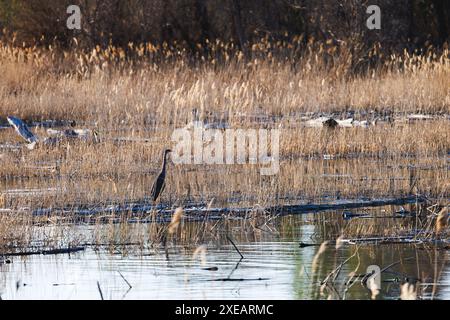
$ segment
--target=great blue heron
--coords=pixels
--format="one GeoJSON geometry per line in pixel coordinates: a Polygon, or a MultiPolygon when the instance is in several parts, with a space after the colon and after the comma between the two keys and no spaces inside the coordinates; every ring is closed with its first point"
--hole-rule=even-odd
{"type": "Polygon", "coordinates": [[[157,202],[156,201],[164,189],[165,185],[166,170],[167,160],[167,156],[171,151],[170,149],[166,149],[163,154],[162,165],[161,170],[154,182],[152,187],[151,194],[151,195],[153,202],[157,202]]]}

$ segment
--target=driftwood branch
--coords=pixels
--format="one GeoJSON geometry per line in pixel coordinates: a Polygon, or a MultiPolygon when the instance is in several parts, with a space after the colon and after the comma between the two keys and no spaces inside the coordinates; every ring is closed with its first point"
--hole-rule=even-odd
{"type": "Polygon", "coordinates": [[[235,282],[252,281],[266,281],[271,279],[269,278],[221,278],[217,279],[208,280],[206,281],[219,282],[235,282]]]}
{"type": "Polygon", "coordinates": [[[41,255],[51,255],[64,254],[68,254],[83,251],[86,249],[83,247],[76,247],[72,248],[68,248],[56,249],[46,250],[32,251],[18,252],[4,253],[0,253],[0,256],[22,256],[41,255]]]}
{"type": "Polygon", "coordinates": [[[227,239],[233,246],[240,256],[241,258],[241,260],[245,258],[244,257],[238,248],[229,236],[227,235],[226,237],[227,239]]]}
{"type": "Polygon", "coordinates": [[[101,300],[104,300],[103,291],[102,293],[101,287],[99,281],[97,281],[97,286],[100,296],[101,300]]]}
{"type": "MultiPolygon", "coordinates": [[[[141,203],[129,203],[113,205],[105,205],[101,207],[87,208],[89,207],[45,208],[37,209],[32,212],[33,216],[38,217],[50,215],[65,217],[69,216],[73,219],[82,221],[94,219],[105,219],[106,222],[112,219],[123,222],[121,214],[126,214],[130,221],[136,221],[137,218],[141,223],[150,222],[169,222],[175,210],[162,206],[154,207],[143,202],[141,203]],[[146,220],[145,213],[152,211],[158,212],[154,218],[146,220]]],[[[349,200],[323,204],[309,204],[287,205],[275,206],[264,208],[264,212],[278,216],[313,213],[346,209],[352,209],[368,207],[373,207],[393,205],[401,205],[415,203],[421,203],[427,201],[423,197],[411,196],[398,198],[363,200],[349,200]]],[[[192,221],[204,220],[206,216],[210,220],[221,220],[225,214],[231,217],[243,217],[250,212],[254,211],[254,207],[228,208],[211,208],[201,204],[193,204],[184,205],[185,220],[192,221]]]]}

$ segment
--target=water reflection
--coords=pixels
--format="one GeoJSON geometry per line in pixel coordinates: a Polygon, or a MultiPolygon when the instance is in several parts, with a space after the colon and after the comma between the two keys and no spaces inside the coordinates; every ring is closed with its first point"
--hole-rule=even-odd
{"type": "MultiPolygon", "coordinates": [[[[431,247],[407,245],[363,245],[358,248],[358,254],[346,263],[334,281],[335,293],[331,295],[329,290],[321,290],[321,283],[333,269],[352,255],[358,247],[347,245],[337,249],[331,243],[320,257],[316,273],[312,274],[312,262],[318,250],[317,246],[299,248],[299,242],[311,242],[320,228],[299,218],[289,220],[294,226],[286,226],[277,233],[268,234],[258,239],[237,238],[236,243],[245,257],[243,261],[230,243],[207,243],[206,261],[192,257],[193,250],[180,245],[170,248],[168,261],[164,250],[145,249],[139,253],[131,253],[126,256],[118,252],[89,248],[84,252],[67,255],[47,256],[13,257],[11,264],[0,265],[0,290],[2,299],[100,299],[100,291],[105,299],[316,299],[343,298],[345,283],[350,272],[354,271],[358,274],[363,274],[369,265],[378,265],[382,268],[394,264],[391,268],[382,274],[382,287],[377,299],[396,299],[400,296],[399,281],[420,279],[419,293],[422,298],[450,299],[450,271],[446,262],[450,259],[447,251],[431,247]]],[[[370,299],[371,293],[357,281],[345,294],[345,299],[370,299]]]]}

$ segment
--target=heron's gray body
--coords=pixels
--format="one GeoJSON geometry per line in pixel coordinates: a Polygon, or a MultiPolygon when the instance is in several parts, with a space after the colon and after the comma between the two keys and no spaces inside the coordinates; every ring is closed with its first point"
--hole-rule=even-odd
{"type": "Polygon", "coordinates": [[[151,194],[151,195],[153,202],[155,202],[163,191],[165,187],[166,168],[167,162],[167,155],[172,151],[170,150],[165,150],[163,156],[162,167],[160,172],[154,182],[152,187],[151,194]]]}

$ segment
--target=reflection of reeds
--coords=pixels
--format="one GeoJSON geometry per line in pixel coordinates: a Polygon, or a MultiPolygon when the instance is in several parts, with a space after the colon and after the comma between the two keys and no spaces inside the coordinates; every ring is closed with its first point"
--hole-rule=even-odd
{"type": "Polygon", "coordinates": [[[313,259],[312,264],[311,271],[312,269],[312,274],[314,274],[316,273],[320,257],[325,251],[327,247],[328,243],[328,241],[324,241],[320,246],[319,249],[315,255],[313,259]]]}
{"type": "Polygon", "coordinates": [[[370,290],[371,294],[371,299],[374,300],[375,300],[378,295],[379,295],[380,291],[381,288],[378,286],[374,278],[372,276],[367,282],[367,288],[370,290]]]}
{"type": "Polygon", "coordinates": [[[416,300],[417,298],[417,293],[415,285],[409,283],[405,283],[401,285],[401,292],[400,299],[403,300],[416,300]]]}
{"type": "Polygon", "coordinates": [[[174,234],[178,228],[181,222],[184,213],[182,208],[177,208],[174,213],[171,221],[168,227],[168,230],[169,234],[174,234]]]}
{"type": "Polygon", "coordinates": [[[437,216],[436,221],[436,232],[439,233],[445,229],[448,223],[449,215],[448,211],[448,207],[445,207],[441,209],[437,216]]]}
{"type": "Polygon", "coordinates": [[[207,249],[206,245],[201,245],[197,247],[193,253],[193,260],[200,258],[200,261],[202,266],[206,266],[207,261],[206,258],[207,249]]]}
{"type": "Polygon", "coordinates": [[[336,239],[336,243],[335,246],[336,250],[338,250],[342,247],[343,243],[344,236],[342,235],[340,236],[336,239]]]}

